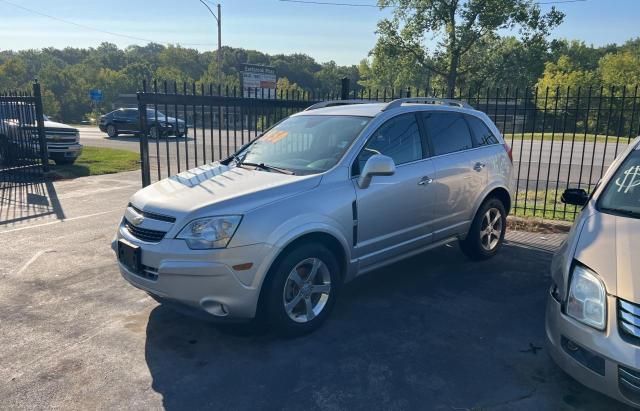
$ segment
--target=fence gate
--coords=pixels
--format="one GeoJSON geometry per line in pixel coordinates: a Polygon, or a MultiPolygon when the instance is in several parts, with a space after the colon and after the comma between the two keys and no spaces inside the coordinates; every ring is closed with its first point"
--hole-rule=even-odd
{"type": "Polygon", "coordinates": [[[296,112],[303,110],[317,101],[311,99],[310,94],[281,92],[274,94],[256,90],[249,90],[244,97],[236,88],[218,88],[183,84],[181,89],[174,83],[170,85],[166,82],[160,84],[153,82],[152,91],[147,91],[147,84],[143,82],[143,91],[137,93],[140,128],[140,149],[142,169],[142,183],[145,187],[152,182],[210,162],[226,158],[276,122],[296,112]]]}
{"type": "Polygon", "coordinates": [[[48,170],[48,158],[44,127],[44,120],[40,88],[40,84],[35,82],[32,93],[24,92],[0,92],[0,188],[12,186],[16,184],[29,183],[41,178],[44,172],[48,170]]]}

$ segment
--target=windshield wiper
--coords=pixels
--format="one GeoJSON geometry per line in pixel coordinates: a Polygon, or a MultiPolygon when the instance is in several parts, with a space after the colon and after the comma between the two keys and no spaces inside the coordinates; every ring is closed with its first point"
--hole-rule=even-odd
{"type": "Polygon", "coordinates": [[[236,164],[239,166],[249,166],[258,168],[269,171],[275,171],[284,174],[290,175],[294,175],[295,173],[293,171],[286,169],[273,166],[267,165],[263,163],[255,163],[242,161],[236,164]]]}
{"type": "Polygon", "coordinates": [[[640,213],[635,211],[622,209],[618,209],[602,207],[601,206],[600,211],[608,212],[610,213],[628,217],[636,218],[640,218],[640,213]]]}

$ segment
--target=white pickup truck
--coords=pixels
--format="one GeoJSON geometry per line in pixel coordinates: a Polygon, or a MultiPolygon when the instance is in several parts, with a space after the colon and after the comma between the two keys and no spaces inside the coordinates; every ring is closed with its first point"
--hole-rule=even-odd
{"type": "MultiPolygon", "coordinates": [[[[0,105],[0,163],[5,166],[19,165],[22,159],[38,156],[39,146],[37,132],[35,126],[35,116],[31,109],[19,103],[0,105]]],[[[83,147],[79,142],[79,130],[68,125],[52,121],[48,117],[44,116],[45,133],[47,145],[48,157],[57,164],[73,164],[80,155],[83,147]]]]}

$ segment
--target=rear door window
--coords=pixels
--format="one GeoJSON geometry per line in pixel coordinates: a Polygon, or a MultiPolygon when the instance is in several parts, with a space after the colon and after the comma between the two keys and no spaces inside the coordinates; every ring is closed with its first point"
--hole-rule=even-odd
{"type": "Polygon", "coordinates": [[[475,141],[477,146],[483,146],[496,144],[500,143],[496,137],[490,130],[483,121],[476,117],[468,115],[466,118],[468,122],[472,132],[475,141]]]}
{"type": "Polygon", "coordinates": [[[427,136],[433,149],[433,155],[437,156],[469,149],[473,148],[473,143],[470,131],[466,121],[461,114],[448,112],[422,112],[422,117],[425,125],[427,136]]]}

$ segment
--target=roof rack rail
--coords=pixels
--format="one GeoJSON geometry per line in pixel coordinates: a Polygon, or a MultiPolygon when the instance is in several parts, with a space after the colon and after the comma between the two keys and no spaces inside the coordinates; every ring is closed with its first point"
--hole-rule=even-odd
{"type": "Polygon", "coordinates": [[[322,101],[314,104],[305,109],[304,111],[308,111],[317,109],[322,108],[336,106],[346,105],[359,104],[367,104],[376,103],[376,101],[365,100],[359,99],[352,99],[350,100],[332,100],[322,101]]]}
{"type": "Polygon", "coordinates": [[[382,111],[387,111],[391,109],[397,108],[401,106],[405,103],[428,104],[437,104],[453,106],[469,109],[474,109],[472,106],[462,101],[451,99],[444,98],[426,97],[408,97],[406,98],[402,98],[396,99],[390,102],[384,107],[382,111]]]}

